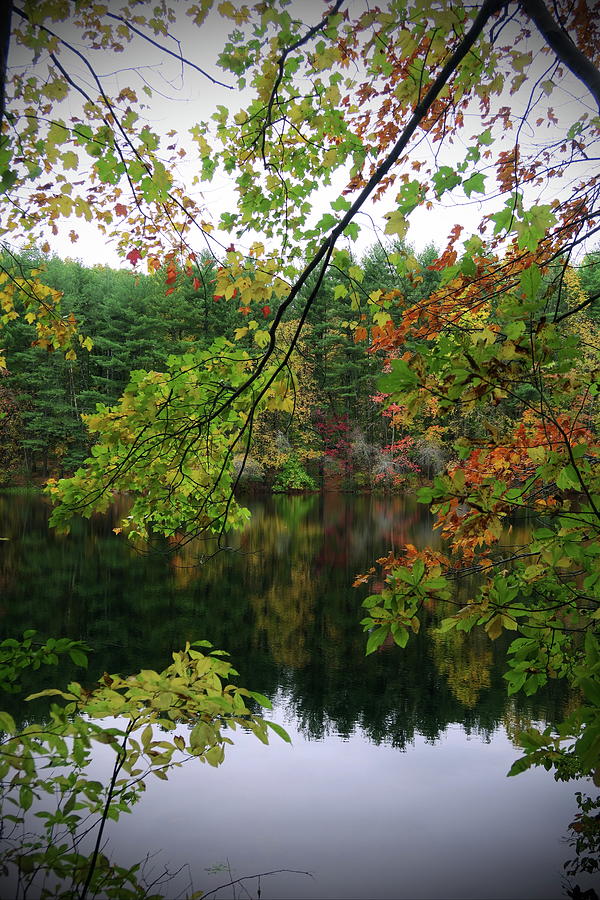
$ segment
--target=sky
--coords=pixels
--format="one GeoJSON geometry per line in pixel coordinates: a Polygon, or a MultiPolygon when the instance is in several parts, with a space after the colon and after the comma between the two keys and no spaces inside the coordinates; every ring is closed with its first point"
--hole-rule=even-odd
{"type": "MultiPolygon", "coordinates": [[[[123,55],[86,54],[104,81],[109,92],[115,94],[124,87],[133,87],[140,95],[144,84],[152,88],[153,96],[146,113],[151,126],[162,133],[175,128],[182,145],[190,149],[190,160],[181,164],[179,175],[189,185],[195,173],[193,144],[188,135],[190,127],[197,121],[208,120],[219,103],[234,112],[248,103],[251,91],[230,90],[215,84],[146,43],[135,41],[123,55]]],[[[412,214],[408,240],[419,251],[432,242],[441,248],[445,245],[447,233],[457,222],[463,225],[467,234],[475,230],[484,212],[497,210],[503,203],[485,207],[479,194],[467,199],[461,190],[447,193],[433,213],[419,208],[412,214]]],[[[217,58],[232,23],[213,15],[199,31],[191,30],[187,16],[181,14],[172,28],[172,38],[165,41],[167,46],[195,61],[214,77],[228,80],[218,67],[217,58]]],[[[107,264],[117,267],[125,265],[115,250],[97,231],[95,226],[79,219],[64,223],[58,236],[48,236],[52,252],[64,257],[78,258],[87,264],[107,264]],[[73,227],[80,239],[74,244],[67,235],[73,227]]],[[[219,173],[211,182],[200,186],[200,195],[208,216],[215,222],[221,213],[235,207],[236,199],[232,178],[219,173]]],[[[363,228],[358,242],[349,246],[360,256],[374,241],[383,239],[384,213],[395,206],[391,195],[375,206],[369,202],[357,219],[363,228]]],[[[553,94],[552,105],[561,122],[575,120],[582,108],[575,98],[581,94],[580,86],[568,74],[561,84],[561,92],[553,94]]],[[[451,165],[463,157],[469,138],[482,130],[478,109],[466,114],[465,143],[444,148],[440,164],[451,165]]],[[[318,21],[325,4],[319,0],[295,0],[291,8],[300,10],[305,22],[318,21]]],[[[334,180],[332,189],[320,191],[315,211],[317,219],[345,184],[344,172],[339,172],[334,180]]],[[[508,93],[500,100],[516,108],[526,102],[527,94],[522,91],[511,97],[508,93]]],[[[66,57],[86,86],[93,89],[88,75],[73,56],[66,57]]],[[[83,47],[72,27],[67,22],[59,31],[76,46],[83,47]]],[[[78,112],[78,101],[68,101],[59,112],[65,119],[69,112],[78,112]]],[[[530,74],[537,74],[536,67],[547,65],[547,59],[535,55],[530,74]]],[[[19,67],[24,61],[14,51],[8,65],[19,67]]],[[[349,0],[348,6],[354,11],[364,6],[363,0],[349,0]]],[[[535,143],[537,135],[533,132],[525,136],[528,141],[535,143]]],[[[120,4],[109,0],[109,8],[118,9],[120,4]]],[[[248,235],[248,246],[257,236],[248,235]]],[[[513,136],[504,136],[509,142],[513,136]]]]}

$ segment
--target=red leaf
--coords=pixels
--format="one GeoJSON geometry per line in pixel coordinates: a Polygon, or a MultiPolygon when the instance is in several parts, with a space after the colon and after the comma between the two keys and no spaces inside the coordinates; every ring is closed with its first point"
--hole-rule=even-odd
{"type": "Polygon", "coordinates": [[[270,306],[266,305],[262,307],[262,312],[264,317],[267,318],[270,314],[270,306]]]}
{"type": "Polygon", "coordinates": [[[219,300],[224,298],[224,295],[217,295],[215,294],[213,298],[216,303],[219,300]]]}
{"type": "Polygon", "coordinates": [[[115,212],[117,216],[123,216],[127,215],[128,211],[127,207],[122,204],[118,203],[117,203],[115,207],[115,212]]]}
{"type": "Polygon", "coordinates": [[[196,277],[193,280],[193,286],[195,290],[198,290],[201,284],[200,280],[196,277]]]}
{"type": "Polygon", "coordinates": [[[177,276],[177,272],[174,266],[169,266],[167,270],[167,274],[166,283],[169,284],[173,284],[176,280],[177,276]]]}
{"type": "Polygon", "coordinates": [[[175,289],[176,288],[171,287],[166,290],[165,295],[169,295],[173,293],[175,289]]]}
{"type": "Polygon", "coordinates": [[[239,312],[240,312],[245,315],[247,315],[251,312],[251,308],[247,306],[245,306],[239,308],[239,312]]]}
{"type": "Polygon", "coordinates": [[[134,267],[142,257],[141,254],[137,248],[135,248],[126,255],[126,258],[134,267]]]}
{"type": "Polygon", "coordinates": [[[233,243],[232,243],[226,248],[226,252],[235,252],[235,247],[233,243]]]}

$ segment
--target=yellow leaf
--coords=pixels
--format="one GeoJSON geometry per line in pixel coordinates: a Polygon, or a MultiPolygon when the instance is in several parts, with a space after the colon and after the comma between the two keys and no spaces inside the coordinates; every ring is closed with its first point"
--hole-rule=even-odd
{"type": "Polygon", "coordinates": [[[61,157],[63,167],[65,170],[72,169],[76,169],[78,164],[78,156],[72,151],[66,151],[61,157]]]}
{"type": "Polygon", "coordinates": [[[532,447],[527,449],[527,454],[532,461],[539,463],[543,462],[546,457],[546,452],[545,448],[540,446],[541,447],[532,447]]]}
{"type": "Polygon", "coordinates": [[[495,640],[501,635],[502,631],[502,615],[495,615],[485,626],[485,630],[490,638],[490,639],[495,640]]]}
{"type": "Polygon", "coordinates": [[[230,18],[236,18],[236,10],[232,2],[221,2],[218,7],[218,11],[223,17],[230,18]]]}
{"type": "Polygon", "coordinates": [[[408,229],[408,221],[402,212],[396,211],[397,212],[387,213],[384,217],[387,221],[384,232],[391,235],[396,234],[402,237],[406,236],[408,229]]]}
{"type": "Polygon", "coordinates": [[[257,345],[262,348],[266,347],[269,342],[270,338],[269,332],[265,330],[256,330],[254,334],[254,340],[257,345]]]}

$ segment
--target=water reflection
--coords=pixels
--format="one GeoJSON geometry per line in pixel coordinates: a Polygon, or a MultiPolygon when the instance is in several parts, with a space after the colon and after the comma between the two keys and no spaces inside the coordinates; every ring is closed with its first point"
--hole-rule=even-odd
{"type": "MultiPolygon", "coordinates": [[[[195,766],[176,772],[166,785],[156,784],[114,840],[127,865],[159,849],[173,867],[196,859],[195,884],[208,890],[223,880],[209,878],[204,869],[230,856],[239,873],[286,867],[311,870],[316,877],[299,885],[287,880],[264,885],[264,897],[559,897],[562,864],[569,851],[558,843],[574,813],[571,786],[555,784],[544,771],[529,772],[508,781],[503,777],[515,755],[510,741],[528,722],[561,718],[568,699],[559,684],[531,697],[507,698],[501,665],[506,646],[479,635],[435,634],[436,612],[403,652],[388,646],[365,658],[360,603],[367,590],[350,588],[356,573],[366,571],[375,559],[409,541],[418,546],[439,542],[426,511],[408,498],[377,498],[327,494],[251,500],[253,519],[244,533],[231,537],[232,548],[195,567],[199,547],[189,545],[168,556],[160,542],[149,555],[112,533],[126,509],[123,501],[109,515],[78,523],[69,538],[48,533],[48,508],[39,496],[0,496],[0,550],[0,626],[5,636],[33,626],[45,636],[60,635],[85,640],[95,648],[90,681],[100,673],[164,667],[184,641],[206,638],[231,652],[243,683],[274,698],[277,715],[295,737],[293,749],[279,741],[267,749],[241,734],[221,771],[195,766]]],[[[73,674],[41,670],[26,690],[39,690],[73,674]]]]}
{"type": "Polygon", "coordinates": [[[508,701],[499,666],[504,650],[500,641],[492,644],[480,635],[434,634],[435,614],[403,653],[385,646],[371,657],[364,657],[364,636],[358,624],[365,590],[350,588],[356,574],[369,568],[373,560],[409,541],[419,546],[439,542],[426,511],[410,498],[353,497],[330,493],[252,500],[253,520],[244,532],[231,538],[231,549],[197,566],[198,547],[190,544],[169,555],[160,543],[150,555],[115,535],[112,530],[126,511],[123,500],[108,516],[77,522],[72,536],[62,537],[47,531],[48,507],[41,497],[0,495],[0,533],[10,539],[0,543],[1,624],[5,636],[33,626],[45,636],[60,635],[86,640],[95,648],[93,677],[103,671],[131,671],[144,667],[161,668],[169,662],[171,650],[190,640],[206,638],[231,652],[244,682],[283,699],[305,734],[315,739],[332,732],[347,738],[358,726],[372,740],[403,748],[419,733],[432,742],[452,723],[461,723],[466,730],[490,735],[507,716],[552,720],[560,716],[566,697],[558,684],[531,698],[508,701]]]}

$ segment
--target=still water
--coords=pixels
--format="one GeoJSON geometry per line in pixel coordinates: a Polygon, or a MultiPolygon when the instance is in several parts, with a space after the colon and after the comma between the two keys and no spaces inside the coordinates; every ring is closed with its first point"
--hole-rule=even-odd
{"type": "MultiPolygon", "coordinates": [[[[161,669],[187,640],[207,639],[230,652],[242,684],[268,695],[275,706],[270,717],[284,725],[292,736],[292,747],[275,738],[267,748],[250,735],[239,735],[219,770],[191,763],[164,782],[153,782],[138,807],[111,829],[112,855],[128,865],[153,853],[150,868],[186,866],[165,895],[176,897],[189,883],[208,892],[237,877],[287,868],[311,873],[264,876],[260,881],[261,898],[564,898],[563,862],[573,855],[563,840],[576,809],[573,784],[557,784],[545,771],[532,771],[508,780],[504,775],[517,755],[511,736],[526,722],[552,722],[560,717],[569,699],[559,685],[533,698],[508,699],[501,673],[503,647],[479,636],[435,635],[433,619],[404,651],[389,646],[365,658],[360,603],[368,590],[350,587],[355,576],[405,540],[419,545],[436,540],[426,512],[409,498],[354,497],[332,494],[249,500],[254,517],[243,534],[232,537],[232,548],[195,567],[195,547],[173,556],[157,548],[149,555],[111,532],[123,510],[77,525],[72,535],[62,538],[47,531],[48,508],[40,497],[0,496],[0,565],[0,628],[3,637],[34,627],[42,634],[85,639],[94,649],[91,678],[104,671],[127,673],[143,667],[161,669]]],[[[57,672],[47,672],[29,688],[38,690],[56,683],[57,672]]],[[[218,892],[217,897],[247,896],[239,886],[218,892]]],[[[244,882],[251,896],[257,896],[258,881],[244,882]]]]}

